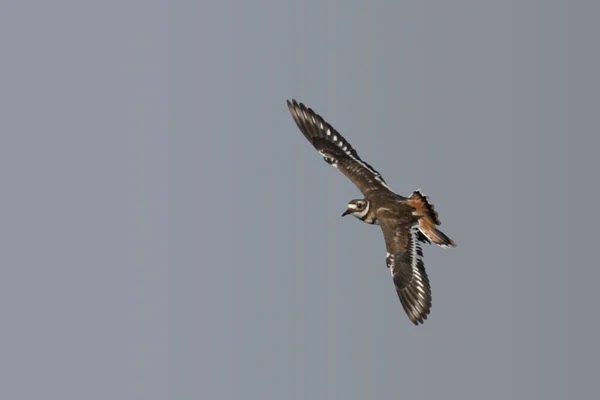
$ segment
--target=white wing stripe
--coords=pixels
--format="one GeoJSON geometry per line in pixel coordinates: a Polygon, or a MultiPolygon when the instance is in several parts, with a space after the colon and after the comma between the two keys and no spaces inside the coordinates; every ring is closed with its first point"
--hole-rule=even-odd
{"type": "Polygon", "coordinates": [[[293,107],[298,117],[318,128],[322,131],[324,131],[326,127],[325,135],[328,137],[353,160],[372,173],[376,181],[386,188],[391,190],[383,179],[380,173],[375,170],[370,166],[352,154],[351,147],[351,145],[328,124],[323,122],[321,117],[317,117],[316,113],[303,108],[304,106],[293,101],[293,107]]]}
{"type": "Polygon", "coordinates": [[[424,285],[418,266],[420,260],[421,264],[422,262],[421,256],[419,255],[420,245],[418,241],[417,233],[419,232],[419,228],[418,224],[414,224],[410,229],[411,241],[411,249],[410,247],[412,261],[411,265],[413,272],[413,278],[417,283],[416,287],[421,293],[425,294],[424,285]]]}

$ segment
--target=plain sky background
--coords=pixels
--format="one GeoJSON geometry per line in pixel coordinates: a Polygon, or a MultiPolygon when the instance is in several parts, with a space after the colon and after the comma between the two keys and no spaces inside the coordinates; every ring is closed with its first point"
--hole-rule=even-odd
{"type": "Polygon", "coordinates": [[[2,185],[0,275],[0,398],[5,399],[525,399],[589,399],[598,397],[599,323],[597,238],[600,112],[598,1],[463,0],[451,1],[212,1],[112,0],[99,2],[59,0],[51,2],[4,1],[0,7],[0,181],[2,185]],[[348,201],[361,195],[343,175],[325,164],[297,129],[284,103],[288,97],[303,101],[331,122],[401,195],[422,187],[436,206],[446,232],[459,246],[451,250],[425,246],[425,262],[433,287],[433,311],[424,326],[414,327],[404,314],[385,265],[385,247],[380,229],[340,215],[348,201]]]}

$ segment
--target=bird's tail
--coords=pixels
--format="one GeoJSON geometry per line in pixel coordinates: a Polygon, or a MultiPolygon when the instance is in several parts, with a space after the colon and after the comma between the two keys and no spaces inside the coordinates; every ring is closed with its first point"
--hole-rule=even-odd
{"type": "Polygon", "coordinates": [[[425,195],[421,191],[417,190],[410,196],[407,202],[411,206],[416,210],[412,213],[418,217],[420,231],[424,235],[431,241],[443,247],[454,247],[457,245],[450,238],[437,228],[441,223],[438,214],[435,210],[433,204],[430,203],[425,195]]]}

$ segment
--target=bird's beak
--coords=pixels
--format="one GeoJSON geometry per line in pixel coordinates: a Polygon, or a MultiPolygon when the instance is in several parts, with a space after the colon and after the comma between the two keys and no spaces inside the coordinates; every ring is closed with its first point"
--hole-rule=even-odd
{"type": "Polygon", "coordinates": [[[346,211],[342,214],[342,218],[343,217],[351,213],[351,210],[350,209],[346,209],[346,211]]]}

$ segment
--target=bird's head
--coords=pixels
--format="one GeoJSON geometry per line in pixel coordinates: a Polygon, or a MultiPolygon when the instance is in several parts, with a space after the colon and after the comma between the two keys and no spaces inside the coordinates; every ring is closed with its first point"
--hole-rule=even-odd
{"type": "Polygon", "coordinates": [[[369,201],[361,199],[356,199],[352,200],[348,203],[346,211],[342,214],[342,218],[343,217],[350,214],[354,216],[359,219],[364,220],[364,219],[369,211],[369,201]]]}

